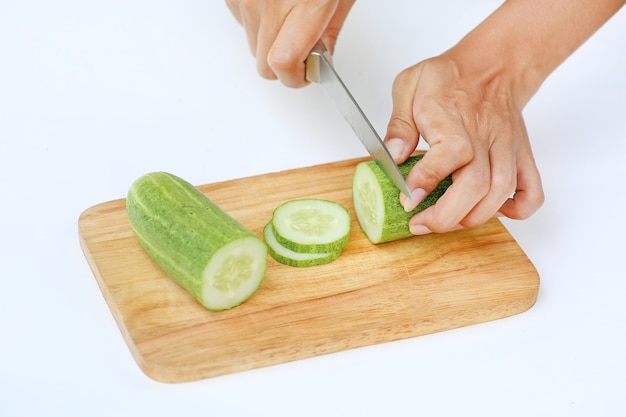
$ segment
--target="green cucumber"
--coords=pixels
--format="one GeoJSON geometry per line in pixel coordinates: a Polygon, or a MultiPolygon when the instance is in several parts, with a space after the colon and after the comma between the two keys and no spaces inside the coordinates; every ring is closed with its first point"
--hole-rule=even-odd
{"type": "MultiPolygon", "coordinates": [[[[417,213],[435,204],[452,183],[451,175],[439,183],[437,187],[412,211],[406,213],[399,201],[399,191],[382,170],[374,161],[358,163],[354,173],[352,189],[354,207],[357,219],[362,230],[371,243],[376,244],[403,239],[412,236],[409,229],[409,219],[417,213]]],[[[404,163],[398,166],[405,179],[409,172],[423,156],[422,154],[412,156],[404,163]]]]}
{"type": "Polygon", "coordinates": [[[138,178],[132,185],[127,195],[126,206],[132,230],[142,246],[152,259],[175,281],[195,297],[202,305],[211,310],[223,310],[232,308],[244,302],[256,291],[264,276],[267,266],[267,248],[263,241],[231,217],[191,184],[171,174],[163,172],[153,172],[138,178]]]}
{"type": "Polygon", "coordinates": [[[343,250],[338,250],[334,252],[324,253],[301,253],[295,252],[283,246],[277,241],[273,231],[272,223],[270,221],[264,228],[264,238],[269,250],[269,254],[278,262],[289,266],[298,267],[307,267],[325,264],[333,261],[339,257],[343,250]]]}
{"type": "Polygon", "coordinates": [[[348,211],[341,205],[331,201],[313,198],[307,198],[287,201],[275,209],[271,221],[275,238],[280,245],[295,252],[302,253],[330,253],[340,251],[345,247],[349,239],[351,220],[348,211]]]}

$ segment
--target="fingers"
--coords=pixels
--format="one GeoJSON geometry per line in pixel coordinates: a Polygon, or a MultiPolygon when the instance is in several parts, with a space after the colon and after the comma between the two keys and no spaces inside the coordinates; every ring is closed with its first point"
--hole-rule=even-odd
{"type": "Polygon", "coordinates": [[[507,199],[499,210],[501,214],[512,219],[526,219],[536,212],[542,205],[545,199],[541,178],[530,149],[530,145],[519,152],[518,163],[518,169],[516,190],[513,196],[507,199]]]}
{"type": "Polygon", "coordinates": [[[464,227],[477,227],[483,224],[496,214],[498,210],[515,189],[515,163],[509,163],[511,159],[508,152],[503,154],[504,159],[499,159],[487,150],[477,150],[472,161],[453,173],[453,183],[446,192],[434,206],[414,216],[410,221],[410,228],[419,234],[434,232],[442,233],[464,227]]]}
{"type": "Polygon", "coordinates": [[[240,13],[238,1],[234,0],[226,0],[226,2],[227,6],[239,24],[242,24],[241,11],[240,13]]]}
{"type": "Polygon", "coordinates": [[[437,137],[441,139],[433,145],[418,164],[412,169],[407,178],[407,183],[412,191],[412,200],[401,198],[401,202],[407,211],[413,210],[445,177],[453,173],[453,183],[435,205],[413,216],[409,223],[410,228],[417,226],[425,226],[429,231],[441,233],[454,230],[488,192],[489,186],[489,163],[484,161],[489,157],[485,152],[476,152],[470,147],[468,138],[460,132],[454,130],[454,126],[450,126],[450,133],[442,130],[437,137]]]}
{"type": "Polygon", "coordinates": [[[490,151],[491,178],[489,193],[481,201],[463,220],[462,224],[466,227],[477,227],[489,220],[494,214],[516,219],[524,219],[530,217],[544,203],[544,194],[539,172],[534,160],[524,122],[520,117],[515,125],[516,129],[510,133],[514,139],[510,142],[505,140],[495,141],[490,151]],[[494,211],[499,207],[498,212],[494,211]]]}
{"type": "Polygon", "coordinates": [[[516,182],[516,162],[508,152],[501,161],[496,157],[491,157],[489,162],[491,171],[490,177],[485,179],[485,184],[489,185],[486,195],[481,199],[477,203],[459,223],[465,227],[477,227],[483,224],[496,215],[504,202],[515,192],[516,182]]]}
{"type": "Polygon", "coordinates": [[[437,95],[438,89],[430,78],[424,87],[422,80],[425,71],[432,71],[432,64],[422,63],[403,71],[395,79],[392,91],[393,105],[392,113],[385,138],[385,142],[391,154],[398,163],[405,161],[416,148],[421,135],[431,147],[422,160],[412,170],[406,178],[407,184],[412,192],[411,199],[400,194],[400,202],[407,211],[413,210],[438,184],[446,176],[464,166],[473,159],[473,149],[459,116],[441,104],[437,95]]]}
{"type": "Polygon", "coordinates": [[[392,112],[384,140],[386,146],[393,159],[399,164],[405,161],[415,149],[419,140],[419,132],[415,123],[412,110],[415,96],[415,85],[420,75],[406,69],[395,78],[392,88],[392,112]]]}
{"type": "Polygon", "coordinates": [[[416,122],[425,141],[429,143],[430,148],[423,158],[411,171],[406,178],[407,184],[412,192],[411,200],[404,196],[400,196],[400,201],[406,211],[411,211],[447,176],[454,172],[455,182],[439,201],[443,201],[434,209],[428,214],[436,216],[436,229],[449,229],[463,218],[458,213],[466,214],[477,201],[476,193],[470,191],[485,187],[486,174],[483,168],[485,156],[476,149],[464,127],[463,123],[458,116],[431,100],[424,100],[424,106],[416,107],[416,122]],[[467,165],[473,161],[474,165],[467,165]]]}
{"type": "Polygon", "coordinates": [[[321,37],[321,38],[332,56],[333,55],[339,34],[350,11],[356,0],[343,0],[338,3],[335,11],[321,37]]]}
{"type": "MultiPolygon", "coordinates": [[[[261,3],[254,0],[226,0],[227,5],[234,17],[243,27],[246,33],[249,48],[253,56],[257,57],[257,36],[259,32],[259,28],[261,9],[261,3]]],[[[266,74],[260,74],[264,76],[266,74]]]]}
{"type": "Polygon", "coordinates": [[[530,217],[543,204],[544,195],[539,172],[533,159],[525,129],[521,126],[519,130],[513,131],[512,134],[520,133],[519,141],[502,139],[493,141],[491,148],[486,152],[477,149],[471,162],[454,172],[453,183],[448,190],[435,205],[413,216],[408,224],[413,234],[423,234],[433,232],[441,233],[465,227],[478,227],[496,215],[502,215],[515,219],[524,219],[530,217]]]}
{"type": "Polygon", "coordinates": [[[305,77],[305,61],[309,53],[328,25],[337,7],[336,2],[319,2],[313,7],[305,3],[299,3],[290,10],[278,30],[272,43],[266,37],[271,35],[274,29],[270,27],[265,29],[262,26],[259,40],[263,39],[263,47],[268,47],[268,52],[258,51],[260,58],[265,54],[267,58],[265,65],[284,85],[295,88],[302,87],[307,84],[305,77]]]}
{"type": "Polygon", "coordinates": [[[236,20],[244,27],[250,48],[256,59],[257,72],[266,79],[277,79],[287,86],[297,88],[308,84],[305,78],[305,60],[318,39],[322,39],[331,53],[334,51],[336,40],[346,18],[355,0],[322,0],[318,1],[280,0],[226,0],[228,6],[236,20]]]}
{"type": "MultiPolygon", "coordinates": [[[[256,62],[257,72],[264,78],[270,80],[275,80],[279,78],[276,73],[270,65],[269,60],[269,56],[270,51],[275,44],[276,40],[292,9],[292,5],[278,2],[271,10],[264,9],[256,13],[255,17],[259,22],[255,32],[253,33],[255,46],[254,56],[256,57],[256,62]]],[[[263,4],[260,0],[257,4],[263,4]]]]}

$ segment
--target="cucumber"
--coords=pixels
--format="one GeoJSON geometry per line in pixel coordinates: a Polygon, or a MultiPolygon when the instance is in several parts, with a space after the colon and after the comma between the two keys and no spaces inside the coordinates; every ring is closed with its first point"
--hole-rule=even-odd
{"type": "Polygon", "coordinates": [[[326,200],[311,198],[289,200],[275,209],[271,220],[273,232],[277,242],[282,246],[292,251],[300,253],[326,253],[341,252],[348,242],[350,233],[351,221],[348,211],[339,204],[326,200]]]}
{"type": "MultiPolygon", "coordinates": [[[[433,205],[443,194],[452,183],[451,175],[439,183],[437,187],[412,211],[406,213],[399,201],[399,191],[386,175],[374,161],[360,162],[354,171],[352,190],[353,203],[357,219],[362,230],[371,243],[376,244],[398,240],[413,236],[410,232],[408,224],[411,217],[415,214],[433,205]]],[[[401,173],[405,178],[416,163],[422,158],[423,154],[411,156],[405,163],[399,165],[401,173]]]]}
{"type": "Polygon", "coordinates": [[[223,310],[232,308],[246,301],[258,288],[265,274],[267,266],[267,247],[263,241],[235,220],[189,183],[171,174],[163,172],[153,172],[138,178],[129,189],[126,201],[128,217],[134,234],[149,256],[175,281],[195,297],[202,305],[211,310],[223,310]]]}
{"type": "Polygon", "coordinates": [[[264,238],[269,250],[269,254],[277,261],[288,266],[299,267],[307,267],[325,264],[333,261],[339,257],[343,250],[338,250],[334,252],[324,253],[301,253],[295,252],[281,245],[276,239],[271,222],[269,222],[264,228],[264,238]]]}

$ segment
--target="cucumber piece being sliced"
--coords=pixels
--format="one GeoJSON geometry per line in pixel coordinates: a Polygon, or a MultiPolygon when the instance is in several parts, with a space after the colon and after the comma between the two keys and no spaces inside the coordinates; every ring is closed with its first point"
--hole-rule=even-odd
{"type": "Polygon", "coordinates": [[[276,240],[271,221],[264,228],[264,236],[266,244],[268,245],[269,253],[276,261],[289,266],[298,267],[307,267],[325,264],[333,261],[341,255],[342,251],[340,250],[328,253],[301,253],[295,252],[283,246],[276,240]]]}
{"type": "Polygon", "coordinates": [[[211,310],[229,309],[243,303],[256,291],[265,274],[267,263],[267,248],[263,241],[235,220],[189,183],[169,173],[156,172],[142,176],[133,183],[127,195],[126,205],[131,227],[139,242],[152,259],[175,281],[195,297],[202,305],[211,310]]]}
{"type": "Polygon", "coordinates": [[[351,220],[348,212],[341,204],[321,199],[309,198],[303,199],[291,200],[277,207],[274,211],[271,223],[276,240],[282,246],[295,252],[302,253],[328,253],[340,251],[344,248],[349,239],[351,220]]]}
{"type": "MultiPolygon", "coordinates": [[[[352,190],[354,207],[357,219],[362,230],[367,237],[373,244],[377,244],[402,239],[413,236],[410,232],[408,224],[411,217],[415,214],[435,204],[452,183],[451,175],[446,178],[412,211],[406,213],[399,201],[399,191],[377,164],[373,161],[358,163],[354,173],[352,190]]],[[[421,154],[412,156],[404,163],[398,166],[405,179],[410,170],[424,156],[421,154]]]]}

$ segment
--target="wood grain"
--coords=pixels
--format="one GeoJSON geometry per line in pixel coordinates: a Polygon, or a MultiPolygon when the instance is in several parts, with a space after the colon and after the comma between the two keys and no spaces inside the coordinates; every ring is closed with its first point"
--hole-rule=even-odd
{"type": "Polygon", "coordinates": [[[135,240],[126,216],[124,199],[99,204],[84,211],[78,221],[81,247],[133,356],[142,370],[153,379],[165,382],[185,382],[380,343],[432,333],[502,318],[523,312],[535,303],[539,286],[539,277],[533,265],[502,224],[496,218],[480,228],[437,235],[421,236],[375,246],[368,241],[359,228],[351,203],[351,184],[354,168],[363,158],[198,186],[200,190],[258,236],[278,205],[291,199],[307,197],[322,198],[338,202],[349,209],[353,221],[350,241],[341,257],[330,264],[302,269],[281,265],[270,258],[266,275],[258,291],[244,304],[231,310],[219,312],[208,311],[160,270],[135,240]]]}

